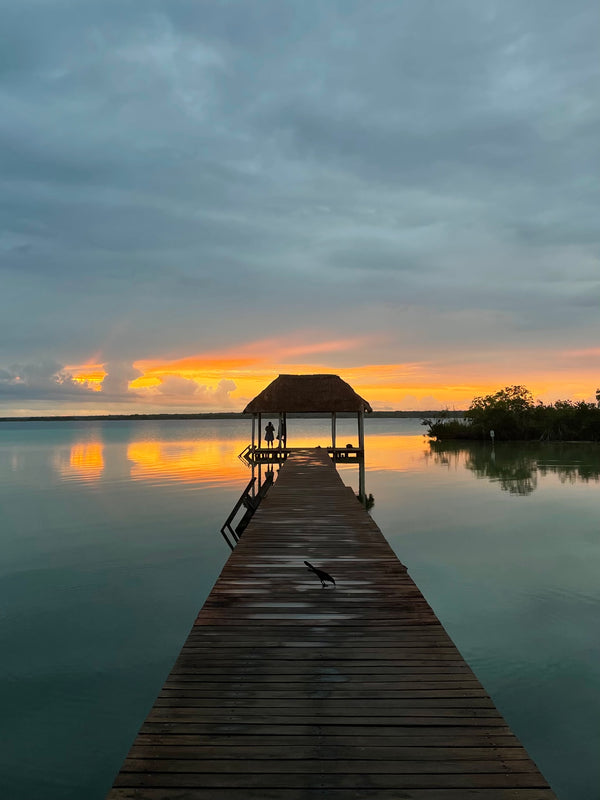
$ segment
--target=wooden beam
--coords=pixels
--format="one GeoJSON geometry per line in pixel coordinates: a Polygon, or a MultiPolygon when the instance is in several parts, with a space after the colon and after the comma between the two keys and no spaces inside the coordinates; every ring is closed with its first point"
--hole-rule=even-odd
{"type": "Polygon", "coordinates": [[[364,451],[364,411],[358,411],[358,426],[359,446],[359,450],[364,451]]]}
{"type": "Polygon", "coordinates": [[[365,476],[365,462],[364,453],[358,455],[359,483],[359,497],[362,503],[366,505],[366,499],[365,476]]]}

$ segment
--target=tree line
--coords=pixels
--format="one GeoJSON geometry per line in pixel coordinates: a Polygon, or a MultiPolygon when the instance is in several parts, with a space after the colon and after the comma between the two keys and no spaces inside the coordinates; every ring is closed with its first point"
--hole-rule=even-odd
{"type": "Polygon", "coordinates": [[[448,412],[442,412],[433,419],[422,420],[429,436],[438,440],[457,439],[507,441],[523,440],[582,441],[600,441],[600,389],[596,390],[596,404],[583,401],[560,400],[547,405],[539,401],[535,402],[530,391],[522,385],[506,386],[493,394],[474,398],[464,416],[463,420],[450,419],[448,412]]]}

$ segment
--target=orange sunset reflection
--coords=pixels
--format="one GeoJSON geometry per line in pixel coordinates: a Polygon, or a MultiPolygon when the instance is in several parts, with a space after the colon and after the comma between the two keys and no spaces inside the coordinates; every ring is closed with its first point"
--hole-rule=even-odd
{"type": "MultiPolygon", "coordinates": [[[[138,441],[129,443],[127,447],[127,458],[130,463],[130,475],[135,480],[171,483],[176,482],[191,484],[214,485],[241,485],[249,479],[250,472],[247,466],[238,459],[238,454],[250,443],[250,436],[245,438],[168,441],[138,441]]],[[[423,463],[429,448],[424,436],[367,435],[366,442],[366,469],[382,469],[403,470],[414,469],[417,462],[423,463]]],[[[331,443],[330,434],[325,426],[322,431],[309,435],[290,436],[288,442],[291,447],[304,447],[327,446],[331,443]]],[[[352,442],[356,447],[355,437],[342,435],[343,443],[352,442]]],[[[338,465],[344,470],[346,465],[338,465]]],[[[357,465],[349,464],[349,468],[357,465]]]]}
{"type": "Polygon", "coordinates": [[[412,471],[425,469],[425,461],[430,452],[429,442],[422,434],[410,435],[382,434],[367,434],[365,444],[365,466],[367,470],[381,470],[412,471]]]}
{"type": "Polygon", "coordinates": [[[89,482],[97,480],[101,477],[104,470],[104,459],[103,446],[102,442],[77,442],[71,446],[68,456],[68,460],[64,458],[59,458],[56,465],[59,473],[64,477],[89,482]]]}
{"type": "Polygon", "coordinates": [[[143,441],[131,442],[127,448],[127,459],[131,462],[130,474],[133,479],[164,482],[197,483],[208,485],[239,484],[248,479],[248,469],[237,457],[249,442],[245,439],[210,439],[206,440],[160,441],[143,441]]]}
{"type": "MultiPolygon", "coordinates": [[[[247,436],[217,438],[140,440],[123,443],[122,457],[118,457],[118,450],[113,450],[112,469],[119,463],[123,464],[131,479],[156,485],[177,483],[207,487],[228,485],[241,488],[252,476],[249,467],[237,457],[250,442],[250,428],[247,436]]],[[[366,428],[365,464],[367,472],[377,470],[413,471],[425,469],[430,450],[427,440],[420,434],[412,435],[371,432],[366,428]]],[[[97,481],[106,475],[105,445],[100,441],[79,441],[56,455],[55,468],[63,478],[88,482],[97,481]]],[[[331,443],[331,431],[327,422],[309,433],[302,429],[302,420],[290,420],[288,443],[291,448],[328,447],[331,443]]],[[[338,446],[347,444],[357,445],[357,436],[352,425],[338,432],[338,446]]],[[[342,473],[356,468],[355,462],[337,464],[342,473]]]]}

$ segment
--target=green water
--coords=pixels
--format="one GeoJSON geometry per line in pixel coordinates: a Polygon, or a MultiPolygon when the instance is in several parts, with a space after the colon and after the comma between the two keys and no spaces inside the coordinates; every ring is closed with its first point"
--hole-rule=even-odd
{"type": "MultiPolygon", "coordinates": [[[[218,530],[251,474],[237,456],[250,437],[247,422],[227,421],[0,423],[0,700],[1,704],[0,795],[4,800],[103,798],[229,552],[218,530]]],[[[600,569],[600,448],[596,445],[565,445],[429,446],[416,420],[368,420],[367,425],[367,490],[376,498],[372,514],[499,707],[562,800],[592,800],[599,797],[600,707],[600,569]]],[[[324,420],[297,420],[290,423],[290,444],[327,443],[328,425],[324,420]]],[[[352,441],[357,435],[349,421],[341,421],[337,440],[352,441]]],[[[340,467],[344,480],[357,488],[356,467],[340,467]]]]}

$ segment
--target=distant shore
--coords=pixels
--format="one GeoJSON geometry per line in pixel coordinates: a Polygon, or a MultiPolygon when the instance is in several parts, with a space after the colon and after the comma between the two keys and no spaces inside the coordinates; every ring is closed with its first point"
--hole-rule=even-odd
{"type": "MultiPolygon", "coordinates": [[[[238,412],[208,412],[204,413],[187,413],[171,414],[163,413],[141,414],[76,415],[56,415],[34,416],[0,417],[0,422],[4,422],[89,421],[135,421],[158,420],[194,420],[249,419],[251,415],[238,412]]],[[[375,411],[367,414],[365,418],[417,418],[426,419],[439,415],[439,411],[416,411],[375,411]]],[[[288,418],[330,418],[328,414],[289,413],[288,418]]],[[[449,418],[463,418],[464,412],[462,411],[445,412],[449,418]]],[[[354,418],[355,414],[348,412],[337,412],[337,418],[354,418]]],[[[277,415],[265,413],[264,417],[277,415]]]]}

